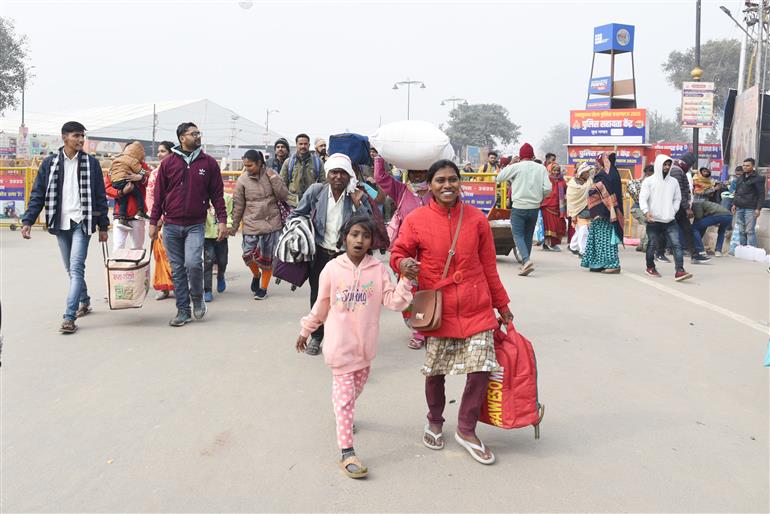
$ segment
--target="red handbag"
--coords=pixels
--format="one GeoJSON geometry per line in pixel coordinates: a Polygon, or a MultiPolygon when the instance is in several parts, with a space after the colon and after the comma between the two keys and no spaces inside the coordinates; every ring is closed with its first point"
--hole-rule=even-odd
{"type": "Polygon", "coordinates": [[[512,322],[508,322],[505,332],[500,326],[494,333],[496,358],[503,371],[490,373],[486,398],[483,404],[479,420],[487,424],[506,429],[520,428],[528,426],[534,426],[536,440],[540,435],[539,427],[543,417],[545,407],[538,400],[536,358],[531,342],[517,332],[512,322]]]}

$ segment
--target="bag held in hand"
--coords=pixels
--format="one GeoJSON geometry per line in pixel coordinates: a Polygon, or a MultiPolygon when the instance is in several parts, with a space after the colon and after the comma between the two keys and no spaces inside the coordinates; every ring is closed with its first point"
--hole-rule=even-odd
{"type": "Polygon", "coordinates": [[[520,428],[533,425],[535,431],[535,439],[539,439],[539,427],[544,414],[544,406],[538,402],[536,357],[531,342],[517,332],[513,324],[509,322],[504,332],[500,326],[494,334],[496,358],[503,371],[490,373],[486,397],[481,410],[479,421],[505,429],[520,428]]]}
{"type": "Polygon", "coordinates": [[[151,252],[144,249],[133,250],[123,249],[117,250],[113,256],[109,256],[106,243],[102,243],[103,256],[107,275],[107,285],[109,306],[111,310],[116,310],[132,308],[141,308],[149,290],[150,284],[150,258],[151,252]]]}
{"type": "Polygon", "coordinates": [[[447,277],[451,261],[455,253],[456,244],[459,237],[464,211],[464,207],[461,203],[460,213],[458,223],[444,268],[440,282],[436,284],[436,289],[422,290],[418,291],[414,294],[413,299],[412,315],[409,322],[412,329],[422,332],[427,332],[434,331],[440,328],[441,324],[442,309],[443,305],[441,288],[448,284],[447,277]]]}

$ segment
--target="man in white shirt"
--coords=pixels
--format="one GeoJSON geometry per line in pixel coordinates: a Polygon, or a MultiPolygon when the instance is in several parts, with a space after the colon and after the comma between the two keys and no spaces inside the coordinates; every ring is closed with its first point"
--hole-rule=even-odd
{"type": "Polygon", "coordinates": [[[82,152],[86,128],[78,122],[66,122],[62,128],[63,147],[42,162],[31,191],[27,210],[22,217],[22,238],[31,239],[31,227],[45,207],[46,213],[46,223],[48,231],[56,236],[64,264],[70,279],[69,291],[60,332],[69,335],[77,330],[76,319],[88,315],[92,310],[84,276],[85,264],[91,235],[98,225],[100,242],[107,242],[109,221],[103,175],[98,160],[82,152]]]}
{"type": "MultiPolygon", "coordinates": [[[[310,269],[309,280],[311,292],[310,297],[311,309],[317,299],[320,275],[327,263],[343,252],[339,247],[339,233],[343,223],[358,211],[372,215],[372,207],[368,199],[361,190],[351,186],[351,180],[356,179],[349,156],[338,153],[328,157],[325,165],[326,173],[326,183],[312,184],[304,194],[298,206],[292,213],[291,217],[303,216],[310,217],[315,231],[316,253],[310,269]]],[[[306,350],[308,355],[315,355],[319,353],[324,334],[323,325],[312,334],[306,350]]]]}

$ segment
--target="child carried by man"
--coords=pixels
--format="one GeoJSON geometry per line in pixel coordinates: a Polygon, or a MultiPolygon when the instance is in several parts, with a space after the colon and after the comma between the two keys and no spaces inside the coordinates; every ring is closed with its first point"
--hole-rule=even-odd
{"type": "MultiPolygon", "coordinates": [[[[130,182],[138,182],[142,180],[146,172],[142,164],[146,156],[143,145],[138,140],[126,146],[123,151],[113,162],[109,171],[111,184],[116,190],[121,191],[130,182]]],[[[127,213],[129,197],[122,195],[117,197],[115,201],[118,205],[118,225],[128,226],[128,218],[127,213]]],[[[138,217],[149,219],[145,211],[145,205],[144,198],[139,188],[134,187],[131,193],[136,203],[138,217]]]]}

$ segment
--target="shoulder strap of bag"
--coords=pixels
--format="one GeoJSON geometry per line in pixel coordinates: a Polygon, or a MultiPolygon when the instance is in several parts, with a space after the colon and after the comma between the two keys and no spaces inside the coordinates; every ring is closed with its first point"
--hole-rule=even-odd
{"type": "Polygon", "coordinates": [[[320,159],[317,155],[313,154],[311,156],[313,160],[313,165],[315,177],[316,181],[318,181],[320,177],[321,160],[320,159]]]}
{"type": "Polygon", "coordinates": [[[295,157],[294,155],[290,157],[289,163],[287,171],[288,171],[288,182],[291,183],[292,181],[293,171],[296,161],[296,155],[295,157]]]}
{"type": "Polygon", "coordinates": [[[449,252],[442,275],[442,281],[447,277],[450,265],[452,259],[455,254],[455,250],[456,246],[459,236],[463,218],[464,208],[464,204],[461,204],[460,214],[457,227],[454,236],[449,252]]]}

